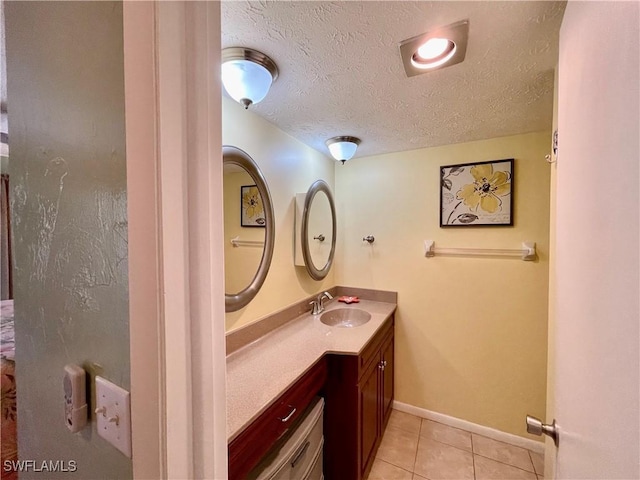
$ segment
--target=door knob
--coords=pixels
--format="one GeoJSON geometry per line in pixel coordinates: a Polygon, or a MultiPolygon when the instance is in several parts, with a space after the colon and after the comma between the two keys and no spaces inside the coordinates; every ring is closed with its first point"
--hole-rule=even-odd
{"type": "Polygon", "coordinates": [[[554,441],[555,445],[558,446],[559,440],[559,433],[555,419],[553,421],[551,425],[542,423],[542,421],[535,417],[528,415],[526,417],[527,431],[528,433],[540,436],[543,434],[550,436],[554,441]]]}

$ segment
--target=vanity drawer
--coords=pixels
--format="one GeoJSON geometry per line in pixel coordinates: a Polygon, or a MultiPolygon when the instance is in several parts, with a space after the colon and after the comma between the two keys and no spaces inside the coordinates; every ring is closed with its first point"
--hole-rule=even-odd
{"type": "Polygon", "coordinates": [[[323,416],[324,402],[323,398],[318,398],[286,436],[282,438],[252,472],[246,477],[250,480],[298,480],[308,477],[323,446],[323,416]]]}
{"type": "Polygon", "coordinates": [[[229,466],[229,480],[246,478],[248,474],[277,442],[280,438],[284,436],[302,415],[324,385],[327,374],[326,359],[323,357],[302,377],[276,400],[266,411],[255,420],[230,443],[228,448],[229,466]]]}
{"type": "Polygon", "coordinates": [[[321,446],[316,454],[314,461],[311,467],[309,472],[304,480],[324,480],[323,469],[323,453],[324,449],[321,446]]]}

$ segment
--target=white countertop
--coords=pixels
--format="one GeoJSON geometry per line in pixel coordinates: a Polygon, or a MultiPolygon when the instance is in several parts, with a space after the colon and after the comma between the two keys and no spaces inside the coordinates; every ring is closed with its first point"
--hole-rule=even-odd
{"type": "Polygon", "coordinates": [[[320,315],[304,314],[262,337],[256,341],[227,356],[227,431],[228,441],[232,440],[268,407],[326,353],[335,353],[357,355],[378,330],[384,322],[396,309],[396,304],[363,300],[358,303],[348,305],[333,300],[326,304],[325,311],[341,308],[355,308],[364,310],[370,313],[372,317],[366,324],[351,328],[330,327],[320,322],[320,315]]]}

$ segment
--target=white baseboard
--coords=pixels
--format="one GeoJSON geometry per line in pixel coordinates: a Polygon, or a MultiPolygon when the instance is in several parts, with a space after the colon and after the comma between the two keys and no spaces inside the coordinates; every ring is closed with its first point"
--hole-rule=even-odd
{"type": "Polygon", "coordinates": [[[464,430],[496,440],[520,447],[539,453],[544,454],[545,447],[544,443],[522,437],[453,417],[393,400],[393,408],[406,413],[464,430]]]}

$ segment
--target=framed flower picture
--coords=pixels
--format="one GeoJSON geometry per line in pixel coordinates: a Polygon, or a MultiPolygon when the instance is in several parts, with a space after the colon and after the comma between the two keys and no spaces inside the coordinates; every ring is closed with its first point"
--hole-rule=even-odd
{"type": "Polygon", "coordinates": [[[249,185],[245,186],[241,186],[241,227],[266,227],[266,222],[265,213],[262,199],[259,191],[256,185],[249,185]]]}
{"type": "Polygon", "coordinates": [[[495,226],[513,226],[513,187],[514,159],[505,159],[484,162],[453,165],[444,166],[440,167],[440,227],[495,226]]]}

